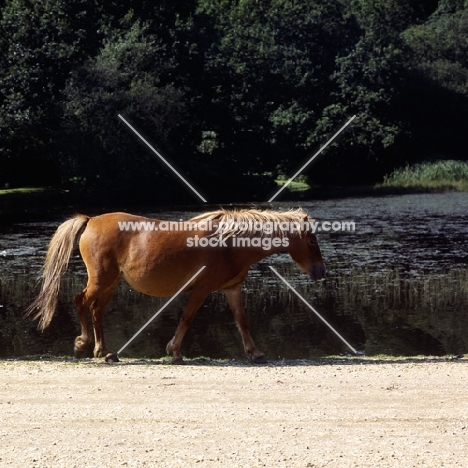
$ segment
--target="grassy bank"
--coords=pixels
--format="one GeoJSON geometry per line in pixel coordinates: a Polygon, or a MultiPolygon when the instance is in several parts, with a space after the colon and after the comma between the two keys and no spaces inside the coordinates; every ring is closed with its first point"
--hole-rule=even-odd
{"type": "Polygon", "coordinates": [[[445,190],[468,191],[468,162],[453,160],[446,160],[429,163],[423,163],[394,170],[391,174],[385,176],[383,183],[376,186],[378,188],[384,187],[391,188],[395,188],[435,190],[445,190]]]}

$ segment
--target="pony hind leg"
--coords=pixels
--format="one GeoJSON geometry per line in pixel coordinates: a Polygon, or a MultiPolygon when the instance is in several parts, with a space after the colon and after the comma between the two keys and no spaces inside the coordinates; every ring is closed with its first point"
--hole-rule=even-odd
{"type": "Polygon", "coordinates": [[[113,295],[117,286],[118,279],[112,286],[104,290],[101,288],[88,283],[87,287],[80,293],[75,296],[75,304],[77,308],[81,327],[81,334],[75,338],[74,355],[78,359],[86,356],[88,348],[91,342],[88,325],[87,312],[91,310],[91,315],[94,333],[95,344],[93,352],[94,357],[101,357],[106,356],[106,360],[118,361],[116,354],[109,351],[105,344],[103,329],[103,318],[105,309],[113,295]]]}
{"type": "Polygon", "coordinates": [[[118,280],[113,286],[102,293],[100,295],[97,299],[93,301],[90,307],[95,340],[95,344],[93,352],[94,357],[104,357],[107,362],[111,361],[118,362],[119,360],[116,353],[110,351],[106,346],[105,341],[103,327],[103,321],[105,309],[112,297],[116,289],[118,280]]]}
{"type": "Polygon", "coordinates": [[[78,359],[85,358],[87,355],[88,348],[91,342],[91,339],[89,334],[88,321],[87,312],[88,314],[89,306],[85,302],[86,288],[75,296],[74,301],[77,310],[81,328],[81,334],[75,338],[74,347],[74,357],[78,359]]]}
{"type": "Polygon", "coordinates": [[[253,363],[259,364],[263,364],[267,362],[265,354],[257,348],[250,334],[248,327],[248,321],[243,304],[241,292],[241,285],[239,284],[223,290],[226,296],[229,305],[234,316],[236,325],[241,335],[245,352],[246,354],[253,363]]]}

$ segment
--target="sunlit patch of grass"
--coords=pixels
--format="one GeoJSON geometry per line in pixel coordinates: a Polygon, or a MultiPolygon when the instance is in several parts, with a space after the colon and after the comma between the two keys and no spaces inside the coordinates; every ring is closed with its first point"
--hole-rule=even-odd
{"type": "Polygon", "coordinates": [[[455,160],[443,160],[430,163],[423,163],[394,170],[391,174],[385,176],[383,184],[378,184],[377,187],[411,188],[418,189],[468,191],[468,162],[455,160]]]}
{"type": "MultiPolygon", "coordinates": [[[[310,186],[307,182],[305,177],[303,176],[299,176],[290,183],[288,185],[287,189],[291,191],[305,191],[311,188],[310,187],[310,186]]],[[[282,186],[290,180],[288,176],[282,175],[277,178],[275,182],[276,182],[278,186],[282,186]]]]}
{"type": "Polygon", "coordinates": [[[31,194],[44,192],[46,189],[42,187],[24,187],[20,188],[16,188],[0,189],[0,196],[4,195],[25,194],[31,194]]]}

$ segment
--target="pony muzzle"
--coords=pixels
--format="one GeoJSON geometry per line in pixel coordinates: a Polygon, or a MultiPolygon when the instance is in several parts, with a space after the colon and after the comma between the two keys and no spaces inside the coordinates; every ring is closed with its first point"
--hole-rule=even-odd
{"type": "Polygon", "coordinates": [[[326,277],[326,268],[324,264],[320,265],[314,265],[311,270],[310,269],[309,275],[312,280],[316,280],[321,279],[326,277]]]}

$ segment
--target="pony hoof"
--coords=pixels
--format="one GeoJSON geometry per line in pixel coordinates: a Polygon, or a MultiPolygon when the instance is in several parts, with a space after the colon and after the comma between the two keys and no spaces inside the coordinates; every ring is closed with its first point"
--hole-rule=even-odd
{"type": "Polygon", "coordinates": [[[183,358],[173,358],[171,362],[171,364],[176,365],[185,365],[185,360],[184,362],[183,358]]]}
{"type": "Polygon", "coordinates": [[[76,359],[84,359],[87,357],[87,353],[85,350],[77,349],[79,348],[74,348],[73,354],[76,359]]]}
{"type": "Polygon", "coordinates": [[[108,353],[105,357],[105,362],[119,362],[119,359],[116,353],[108,353]]]}
{"type": "Polygon", "coordinates": [[[265,355],[261,355],[256,357],[252,360],[252,363],[257,364],[267,364],[268,361],[265,355]]]}

